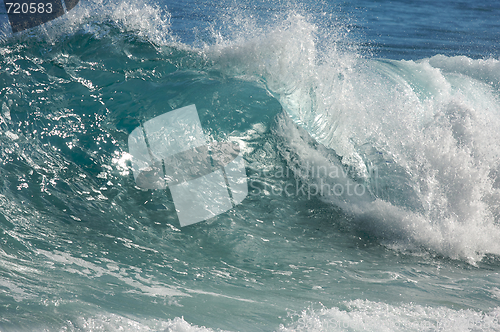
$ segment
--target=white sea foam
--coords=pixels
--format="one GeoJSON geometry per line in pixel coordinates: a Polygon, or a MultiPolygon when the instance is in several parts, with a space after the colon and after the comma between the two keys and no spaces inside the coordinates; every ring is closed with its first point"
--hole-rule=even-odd
{"type": "MultiPolygon", "coordinates": [[[[373,232],[387,243],[402,248],[422,247],[452,258],[465,259],[473,264],[487,253],[500,255],[500,146],[500,106],[498,86],[500,68],[496,59],[477,60],[461,57],[438,56],[418,61],[398,61],[362,58],[353,48],[340,47],[342,40],[325,40],[328,36],[302,16],[293,12],[270,28],[243,29],[232,40],[222,40],[205,50],[215,67],[224,74],[262,82],[271,94],[276,97],[292,120],[306,130],[310,136],[337,154],[342,166],[351,170],[352,178],[370,186],[372,196],[369,200],[365,195],[355,200],[330,196],[323,199],[341,207],[354,215],[360,226],[373,232]]],[[[288,124],[280,133],[297,155],[301,166],[309,162],[338,164],[308,142],[288,124]]],[[[296,158],[288,162],[298,163],[296,158]]],[[[351,181],[344,178],[336,181],[351,181]]]]}
{"type": "Polygon", "coordinates": [[[356,331],[387,332],[391,331],[448,331],[452,332],[471,331],[500,331],[500,307],[490,312],[485,313],[469,310],[455,310],[443,307],[430,307],[411,304],[404,304],[396,306],[378,302],[356,300],[343,303],[342,307],[326,308],[318,310],[305,310],[297,316],[295,322],[287,326],[281,326],[279,331],[283,332],[356,331]]]}
{"type": "MultiPolygon", "coordinates": [[[[315,309],[310,308],[295,314],[291,314],[291,323],[283,324],[270,329],[281,332],[303,332],[368,331],[372,332],[423,331],[463,332],[475,331],[479,332],[500,331],[500,307],[488,312],[480,312],[468,309],[456,310],[444,307],[436,307],[424,306],[407,303],[396,306],[384,303],[365,300],[346,301],[338,307],[315,309]]],[[[108,332],[117,331],[135,331],[188,332],[201,332],[222,331],[193,324],[180,317],[168,320],[130,318],[114,314],[103,314],[80,318],[73,322],[69,321],[58,331],[104,331],[108,332]]]]}
{"type": "Polygon", "coordinates": [[[82,30],[99,38],[107,35],[111,32],[109,23],[113,24],[124,32],[130,32],[158,46],[168,44],[174,44],[182,48],[182,44],[175,42],[175,38],[171,31],[171,15],[168,9],[148,0],[128,2],[112,0],[91,0],[87,1],[80,1],[76,7],[64,15],[31,30],[18,34],[12,34],[7,26],[8,22],[0,21],[0,41],[5,41],[11,38],[22,38],[35,36],[54,41],[65,35],[70,35],[82,30]]]}
{"type": "Polygon", "coordinates": [[[113,332],[118,331],[129,332],[151,332],[155,331],[162,332],[212,332],[214,330],[201,326],[201,327],[187,322],[181,316],[170,320],[162,320],[152,319],[146,320],[129,318],[114,314],[101,314],[91,317],[81,318],[74,322],[68,322],[66,326],[62,327],[59,331],[61,332],[65,331],[98,332],[113,332]]]}

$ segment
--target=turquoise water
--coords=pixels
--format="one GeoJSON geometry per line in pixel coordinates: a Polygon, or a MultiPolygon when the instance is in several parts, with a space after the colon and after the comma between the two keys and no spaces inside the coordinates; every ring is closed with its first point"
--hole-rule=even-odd
{"type": "Polygon", "coordinates": [[[12,35],[4,24],[0,49],[0,331],[500,331],[500,110],[499,5],[495,2],[339,2],[132,2],[85,0],[64,17],[24,33],[12,35]],[[141,190],[134,181],[127,138],[135,128],[163,113],[194,104],[208,140],[238,142],[245,158],[249,194],[240,205],[209,220],[181,228],[170,190],[141,190]],[[321,191],[325,185],[338,191],[321,191]]]}

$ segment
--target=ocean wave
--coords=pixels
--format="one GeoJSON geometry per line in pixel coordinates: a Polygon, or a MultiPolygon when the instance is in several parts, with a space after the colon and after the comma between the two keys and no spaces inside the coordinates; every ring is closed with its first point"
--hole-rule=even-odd
{"type": "MultiPolygon", "coordinates": [[[[439,55],[417,61],[399,61],[374,58],[361,53],[343,28],[324,30],[299,11],[291,9],[264,27],[247,18],[231,18],[232,33],[228,35],[213,30],[214,43],[196,47],[179,42],[170,29],[170,14],[168,10],[143,2],[136,4],[108,1],[94,1],[77,8],[67,15],[66,32],[79,33],[112,42],[125,31],[142,38],[172,66],[167,70],[200,71],[216,78],[241,80],[262,87],[279,102],[290,118],[315,140],[337,155],[336,165],[350,170],[346,184],[350,181],[366,185],[369,190],[356,200],[334,197],[322,197],[358,218],[358,224],[396,247],[407,248],[423,247],[449,257],[475,262],[488,254],[500,255],[500,230],[498,226],[500,215],[500,150],[497,143],[500,139],[500,108],[498,82],[500,75],[499,61],[495,59],[474,59],[439,55]],[[109,23],[117,24],[121,30],[116,33],[109,23]]],[[[75,76],[74,70],[68,74],[93,92],[99,87],[95,83],[75,76]]],[[[304,163],[308,157],[304,147],[294,147],[304,163]]],[[[46,35],[55,38],[59,32],[49,27],[46,35]]],[[[56,60],[64,64],[71,60],[61,55],[56,60]]],[[[141,60],[125,50],[126,55],[135,61],[141,60]]],[[[143,75],[144,71],[140,69],[133,74],[143,75]]],[[[87,67],[94,68],[95,64],[88,62],[87,67]]],[[[151,75],[159,77],[154,70],[151,75]]],[[[282,131],[282,136],[291,135],[282,131]]]]}
{"type": "Polygon", "coordinates": [[[210,40],[190,44],[181,42],[171,29],[169,10],[147,3],[91,0],[35,32],[11,36],[0,47],[0,77],[6,84],[0,99],[0,181],[1,273],[2,301],[10,308],[3,318],[17,330],[44,320],[50,331],[213,331],[202,326],[242,326],[241,331],[266,326],[283,331],[364,330],[471,330],[498,331],[499,308],[481,311],[409,304],[415,291],[422,301],[433,301],[431,282],[443,276],[442,266],[452,275],[441,288],[451,289],[444,305],[484,308],[498,299],[494,276],[484,276],[481,292],[454,288],[454,283],[473,284],[478,274],[460,274],[489,262],[496,269],[500,252],[500,143],[499,60],[437,55],[417,61],[382,60],[360,52],[343,26],[326,31],[295,8],[277,16],[266,26],[248,18],[232,17],[231,35],[212,27],[210,40]],[[247,170],[258,192],[227,214],[189,229],[179,229],[174,204],[166,191],[143,192],[136,187],[130,171],[127,137],[141,122],[190,103],[196,103],[210,139],[231,138],[240,141],[248,165],[247,170]],[[288,307],[304,307],[304,300],[331,301],[328,308],[306,310],[279,326],[288,307]],[[412,256],[401,281],[395,276],[400,267],[386,261],[403,259],[399,253],[426,254],[421,260],[412,256]],[[396,306],[392,295],[376,285],[405,288],[404,303],[396,306]],[[296,196],[273,195],[273,189],[296,185],[296,196]],[[315,188],[315,194],[299,196],[301,188],[315,188]],[[395,251],[383,247],[369,248],[371,238],[395,251]],[[259,175],[269,169],[277,170],[274,178],[259,175]],[[433,265],[426,271],[414,271],[414,265],[433,265]],[[220,312],[228,313],[228,322],[221,322],[220,312]],[[363,301],[364,292],[378,301],[363,301]],[[165,320],[141,319],[136,317],[161,317],[165,320]],[[334,224],[351,223],[342,230],[334,224]],[[378,272],[365,271],[367,264],[378,272]],[[293,174],[284,176],[283,166],[293,174]],[[351,267],[369,261],[357,270],[351,267]],[[358,299],[339,304],[345,298],[358,299]]]}
{"type": "MultiPolygon", "coordinates": [[[[334,151],[343,166],[352,169],[352,176],[371,183],[371,203],[363,196],[362,201],[342,205],[344,210],[357,216],[368,229],[392,242],[407,241],[409,247],[425,247],[448,257],[476,262],[488,253],[500,255],[499,201],[500,191],[498,176],[500,165],[500,150],[496,142],[500,141],[500,109],[498,85],[499,63],[496,59],[477,60],[461,57],[438,56],[418,61],[397,61],[363,57],[355,49],[342,47],[334,40],[320,52],[318,44],[323,43],[321,31],[301,15],[291,12],[287,18],[266,30],[242,29],[243,33],[233,40],[223,40],[205,50],[216,69],[226,75],[259,82],[277,99],[292,120],[307,131],[313,139],[334,151]]],[[[304,145],[295,152],[305,160],[311,157],[304,145]]],[[[282,136],[290,136],[293,131],[290,127],[281,131],[282,136]]],[[[324,197],[338,205],[338,198],[324,197]]]]}

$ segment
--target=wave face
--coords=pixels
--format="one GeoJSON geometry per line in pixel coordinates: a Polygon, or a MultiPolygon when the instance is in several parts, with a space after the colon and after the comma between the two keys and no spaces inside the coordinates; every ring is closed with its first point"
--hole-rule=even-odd
{"type": "MultiPolygon", "coordinates": [[[[456,330],[459,321],[463,330],[498,331],[500,229],[500,60],[494,56],[474,57],[449,54],[449,49],[413,60],[385,59],[372,54],[371,46],[359,40],[359,25],[342,10],[350,4],[302,4],[255,2],[210,2],[168,3],[144,1],[132,2],[91,0],[79,4],[66,15],[33,30],[13,35],[2,29],[0,48],[0,325],[1,331],[259,331],[364,331],[456,330]],[[170,190],[141,190],[134,181],[128,144],[129,135],[142,124],[166,112],[195,104],[204,132],[209,142],[237,142],[244,154],[249,194],[237,207],[204,222],[181,229],[170,190]]],[[[491,13],[490,7],[470,12],[491,13]]]]}
{"type": "MultiPolygon", "coordinates": [[[[250,76],[262,82],[291,118],[314,139],[336,153],[341,164],[370,189],[371,198],[361,194],[358,201],[335,195],[326,195],[323,199],[339,206],[354,215],[360,225],[393,245],[408,248],[423,247],[454,259],[479,260],[486,254],[499,254],[499,190],[500,150],[497,143],[500,139],[499,100],[500,62],[496,59],[476,60],[465,57],[448,57],[440,55],[417,61],[399,61],[364,58],[351,49],[339,49],[335,43],[325,50],[318,52],[317,27],[293,12],[287,19],[268,31],[243,37],[239,40],[210,47],[208,51],[217,68],[228,75],[250,76]]],[[[311,151],[306,141],[299,143],[291,122],[281,121],[279,132],[295,151],[299,161],[288,161],[302,167],[310,162],[337,165],[335,161],[321,160],[321,152],[311,151]]]]}

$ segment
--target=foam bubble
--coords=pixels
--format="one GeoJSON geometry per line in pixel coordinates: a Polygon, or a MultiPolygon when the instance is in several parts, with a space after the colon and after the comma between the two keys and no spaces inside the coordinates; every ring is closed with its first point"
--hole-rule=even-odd
{"type": "Polygon", "coordinates": [[[391,331],[448,331],[452,332],[467,331],[500,331],[500,308],[495,309],[488,313],[484,313],[471,310],[455,310],[443,307],[436,308],[411,304],[403,304],[399,306],[395,306],[384,303],[360,300],[345,302],[342,306],[328,309],[324,308],[317,310],[310,309],[298,314],[295,322],[288,326],[281,326],[279,331],[284,332],[301,331],[305,332],[326,331],[370,331],[374,332],[391,331]]]}
{"type": "Polygon", "coordinates": [[[60,331],[68,331],[97,332],[101,331],[112,332],[116,331],[145,332],[155,331],[174,332],[212,332],[213,330],[202,326],[202,327],[188,323],[184,318],[180,317],[165,321],[164,320],[148,319],[150,320],[133,319],[113,314],[102,314],[91,317],[78,319],[76,323],[68,322],[68,326],[63,327],[60,331]]]}

